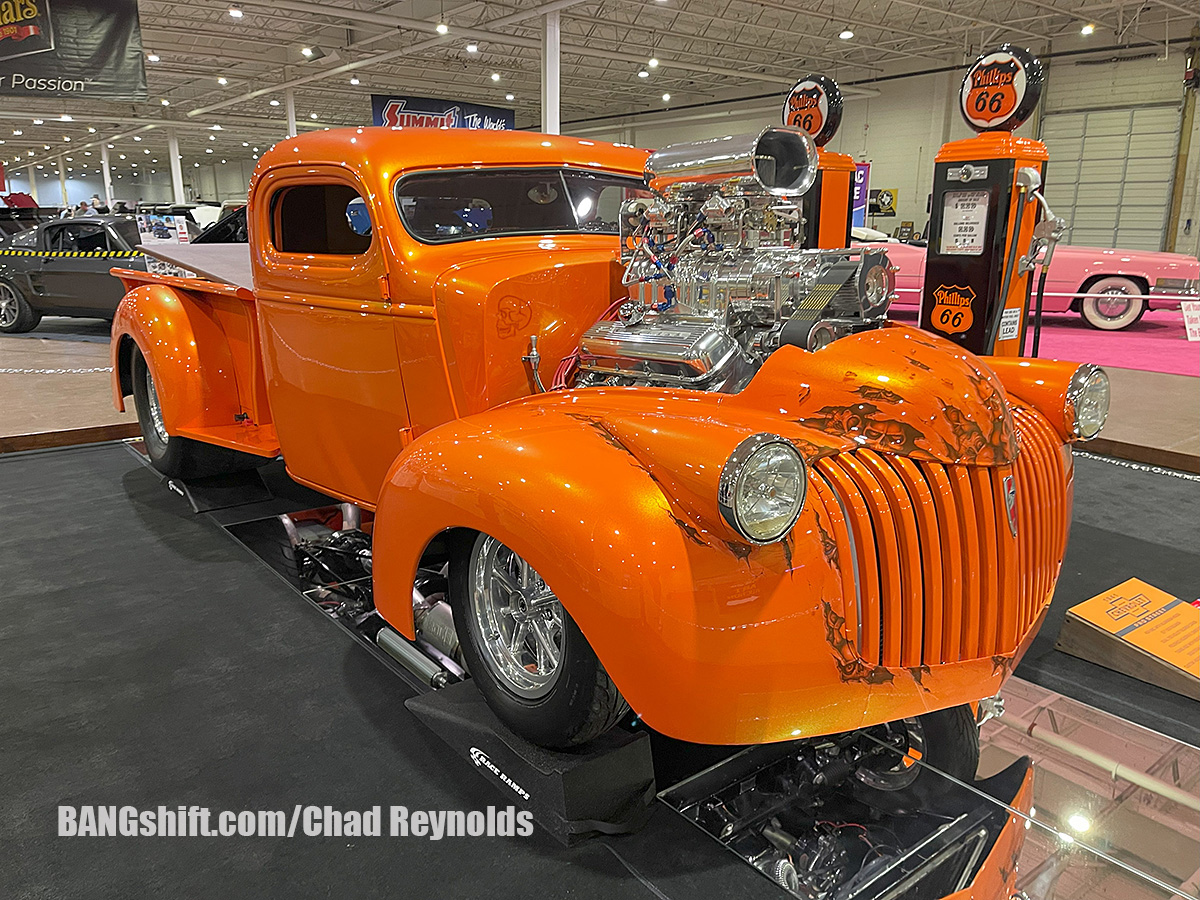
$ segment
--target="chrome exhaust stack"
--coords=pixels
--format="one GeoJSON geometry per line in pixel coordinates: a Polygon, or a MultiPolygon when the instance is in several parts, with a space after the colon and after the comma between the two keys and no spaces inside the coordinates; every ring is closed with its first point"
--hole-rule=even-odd
{"type": "Polygon", "coordinates": [[[818,151],[810,136],[798,128],[773,125],[760,132],[671,145],[651,154],[645,165],[645,179],[648,187],[660,195],[669,197],[701,190],[709,192],[719,189],[727,196],[764,195],[779,197],[801,195],[815,183],[818,165],[818,151]]]}

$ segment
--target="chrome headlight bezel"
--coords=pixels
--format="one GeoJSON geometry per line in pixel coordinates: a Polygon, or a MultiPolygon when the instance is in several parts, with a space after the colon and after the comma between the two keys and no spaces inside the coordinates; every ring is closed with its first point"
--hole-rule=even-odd
{"type": "Polygon", "coordinates": [[[723,518],[730,527],[749,543],[760,546],[778,542],[790,533],[804,508],[807,494],[807,466],[802,456],[791,442],[779,435],[764,432],[752,435],[738,444],[723,468],[718,486],[717,497],[718,508],[723,518]],[[769,534],[756,533],[747,522],[744,515],[745,511],[738,508],[739,489],[746,478],[754,473],[754,467],[765,451],[776,448],[784,448],[795,466],[794,475],[800,486],[799,495],[785,527],[769,534]]]}
{"type": "Polygon", "coordinates": [[[1108,414],[1111,397],[1110,381],[1104,369],[1093,364],[1083,364],[1074,371],[1067,388],[1064,412],[1065,422],[1071,434],[1078,440],[1087,441],[1097,436],[1103,428],[1108,414]],[[1093,403],[1100,407],[1098,413],[1090,410],[1093,403]],[[1081,411],[1087,416],[1086,422],[1081,411]]]}

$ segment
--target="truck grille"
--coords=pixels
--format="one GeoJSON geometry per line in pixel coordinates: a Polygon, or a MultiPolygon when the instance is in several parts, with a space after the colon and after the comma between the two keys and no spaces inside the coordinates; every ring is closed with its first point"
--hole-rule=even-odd
{"type": "Polygon", "coordinates": [[[914,667],[1011,654],[1039,615],[1057,574],[1065,547],[1069,503],[1060,440],[1042,416],[1026,408],[1012,410],[1021,441],[1016,465],[991,468],[927,463],[861,449],[818,460],[812,480],[833,533],[844,588],[846,633],[864,663],[889,667],[914,667]],[[1006,478],[1016,483],[1016,537],[1010,529],[1005,496],[1006,478]]]}

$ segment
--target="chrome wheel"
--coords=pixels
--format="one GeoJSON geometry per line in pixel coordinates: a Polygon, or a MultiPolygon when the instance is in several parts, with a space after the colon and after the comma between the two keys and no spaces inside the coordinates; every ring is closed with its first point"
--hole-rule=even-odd
{"type": "Polygon", "coordinates": [[[1118,319],[1128,313],[1132,303],[1128,290],[1122,286],[1105,290],[1102,296],[1096,298],[1096,308],[1098,313],[1108,319],[1118,319]]]}
{"type": "Polygon", "coordinates": [[[1120,330],[1137,322],[1145,311],[1147,301],[1139,284],[1124,276],[1110,276],[1098,279],[1087,288],[1087,294],[1082,301],[1080,311],[1086,322],[1093,327],[1102,330],[1120,330]]]}
{"type": "Polygon", "coordinates": [[[925,731],[920,721],[914,717],[887,723],[889,742],[894,741],[897,747],[896,752],[886,752],[872,765],[865,765],[856,772],[855,777],[869,787],[886,791],[898,791],[910,786],[915,780],[920,771],[919,761],[923,760],[926,754],[925,731]]]}
{"type": "Polygon", "coordinates": [[[0,282],[0,327],[9,328],[15,324],[19,315],[19,299],[15,291],[10,285],[0,282]]]}
{"type": "Polygon", "coordinates": [[[536,699],[548,694],[559,676],[563,642],[563,611],[559,600],[533,568],[512,550],[493,538],[485,536],[476,543],[471,561],[469,603],[484,660],[491,672],[505,688],[524,699],[536,699]]]}
{"type": "Polygon", "coordinates": [[[159,400],[156,391],[154,382],[148,367],[145,374],[145,383],[150,417],[155,435],[161,443],[166,444],[169,438],[165,425],[159,400]]]}

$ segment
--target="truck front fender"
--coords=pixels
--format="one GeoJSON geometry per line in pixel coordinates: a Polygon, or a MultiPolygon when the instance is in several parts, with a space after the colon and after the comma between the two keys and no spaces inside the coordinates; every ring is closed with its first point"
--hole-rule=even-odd
{"type": "Polygon", "coordinates": [[[588,416],[582,403],[573,414],[569,395],[519,402],[439,427],[412,444],[393,464],[378,500],[373,552],[376,607],[385,620],[413,638],[411,588],[423,550],[441,532],[458,527],[491,534],[526,559],[559,596],[632,708],[653,728],[680,739],[719,744],[756,743],[861,727],[868,716],[881,721],[979,698],[988,690],[990,660],[978,671],[958,672],[935,694],[918,678],[858,673],[846,665],[840,565],[850,565],[849,552],[838,553],[811,474],[809,500],[789,538],[763,547],[740,543],[687,517],[640,459],[603,425],[604,415],[588,416]]]}
{"type": "Polygon", "coordinates": [[[208,426],[233,424],[241,410],[232,353],[227,338],[207,308],[187,292],[165,284],[147,283],[131,289],[119,304],[113,322],[111,343],[113,400],[117,409],[124,411],[124,399],[132,390],[132,351],[134,346],[142,353],[153,378],[163,412],[165,428],[172,434],[208,426]]]}

